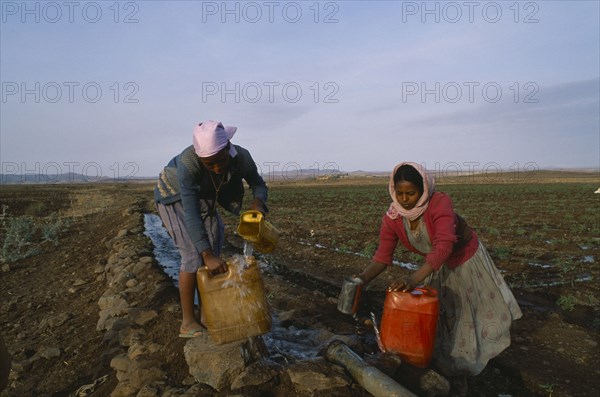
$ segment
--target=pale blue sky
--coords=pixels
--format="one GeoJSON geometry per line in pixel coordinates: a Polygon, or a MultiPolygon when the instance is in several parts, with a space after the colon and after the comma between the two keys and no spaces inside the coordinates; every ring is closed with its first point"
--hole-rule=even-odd
{"type": "Polygon", "coordinates": [[[302,168],[322,168],[333,163],[342,170],[389,171],[397,162],[408,160],[428,164],[498,164],[504,169],[534,163],[540,167],[600,167],[599,1],[473,2],[340,1],[334,2],[203,2],[197,1],[77,2],[41,2],[1,1],[1,82],[0,160],[4,173],[63,170],[114,175],[152,176],[190,143],[193,124],[208,118],[239,127],[233,142],[248,148],[263,171],[302,168]]]}

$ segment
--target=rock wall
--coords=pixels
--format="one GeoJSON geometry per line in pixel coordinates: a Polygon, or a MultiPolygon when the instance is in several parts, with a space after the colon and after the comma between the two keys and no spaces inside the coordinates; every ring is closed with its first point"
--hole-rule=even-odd
{"type": "Polygon", "coordinates": [[[167,375],[161,364],[160,356],[157,355],[162,346],[148,337],[147,328],[153,325],[158,316],[157,308],[166,289],[172,287],[169,279],[161,273],[152,255],[152,246],[143,234],[143,215],[140,207],[135,206],[123,212],[124,223],[128,227],[120,230],[116,236],[105,243],[111,250],[105,264],[101,263],[94,269],[98,280],[104,280],[107,288],[99,300],[99,317],[96,330],[104,332],[103,343],[111,347],[114,354],[110,364],[115,371],[118,383],[112,394],[113,397],[138,396],[158,396],[163,390],[167,375]]]}

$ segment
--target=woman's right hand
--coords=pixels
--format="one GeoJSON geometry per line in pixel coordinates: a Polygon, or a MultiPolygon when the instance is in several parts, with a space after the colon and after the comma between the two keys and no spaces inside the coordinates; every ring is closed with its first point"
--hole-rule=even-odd
{"type": "Polygon", "coordinates": [[[376,277],[388,267],[384,264],[375,262],[371,262],[367,268],[362,272],[356,276],[362,280],[363,284],[367,284],[376,277]]]}

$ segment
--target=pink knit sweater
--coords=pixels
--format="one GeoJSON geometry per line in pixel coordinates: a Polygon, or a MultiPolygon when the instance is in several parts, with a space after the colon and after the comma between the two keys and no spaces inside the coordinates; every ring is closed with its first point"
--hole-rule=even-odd
{"type": "Polygon", "coordinates": [[[437,270],[445,263],[450,269],[458,267],[474,255],[478,247],[478,238],[474,231],[472,239],[468,243],[461,246],[455,245],[458,240],[455,230],[457,222],[451,199],[446,194],[439,192],[435,192],[430,199],[428,207],[422,216],[433,247],[432,252],[425,254],[415,249],[410,243],[407,236],[402,217],[392,219],[384,214],[380,234],[380,239],[378,248],[372,260],[387,265],[392,265],[393,254],[399,240],[409,250],[425,257],[425,261],[437,270]]]}

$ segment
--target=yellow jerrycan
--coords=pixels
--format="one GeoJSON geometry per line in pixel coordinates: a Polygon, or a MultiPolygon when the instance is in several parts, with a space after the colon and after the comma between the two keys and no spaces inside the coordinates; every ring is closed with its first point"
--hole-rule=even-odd
{"type": "Polygon", "coordinates": [[[263,215],[260,211],[250,210],[240,214],[240,221],[238,227],[238,233],[247,241],[253,244],[255,249],[263,253],[268,253],[274,250],[279,238],[279,232],[270,222],[266,221],[263,215]]]}
{"type": "Polygon", "coordinates": [[[197,279],[203,312],[203,321],[213,342],[218,345],[245,339],[249,337],[265,334],[271,330],[271,317],[269,311],[263,283],[258,266],[254,257],[245,257],[238,255],[228,261],[228,272],[213,276],[206,267],[200,268],[197,273],[197,279]]]}

